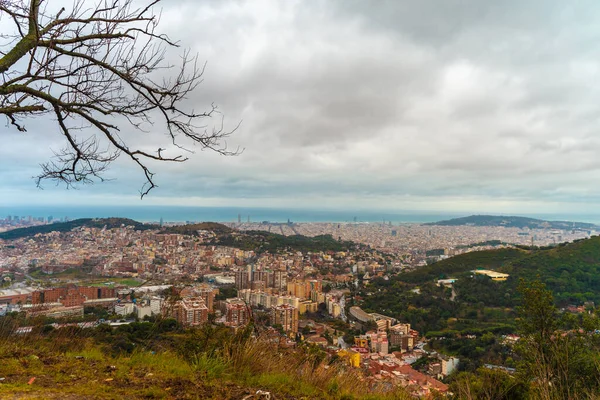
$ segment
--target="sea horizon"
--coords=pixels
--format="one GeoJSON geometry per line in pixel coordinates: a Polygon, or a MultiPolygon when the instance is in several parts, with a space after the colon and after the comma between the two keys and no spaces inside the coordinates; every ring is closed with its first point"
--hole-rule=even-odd
{"type": "Polygon", "coordinates": [[[289,222],[299,223],[322,222],[383,222],[396,224],[401,223],[426,223],[473,215],[496,215],[530,217],[544,220],[595,223],[600,223],[600,215],[593,214],[523,213],[462,212],[407,210],[324,210],[289,208],[231,207],[154,206],[22,206],[16,207],[0,206],[0,219],[9,216],[44,218],[51,217],[55,220],[86,218],[100,218],[115,217],[128,218],[141,222],[158,222],[162,219],[165,223],[200,222],[206,221],[217,222],[251,222],[255,223],[262,222],[282,223],[289,222]]]}

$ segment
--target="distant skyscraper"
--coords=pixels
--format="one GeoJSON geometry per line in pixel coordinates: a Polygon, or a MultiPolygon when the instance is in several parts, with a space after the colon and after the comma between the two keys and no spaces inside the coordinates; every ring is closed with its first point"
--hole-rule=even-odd
{"type": "Polygon", "coordinates": [[[241,214],[238,214],[238,223],[241,224],[241,214]]]}
{"type": "Polygon", "coordinates": [[[164,221],[162,216],[160,219],[159,225],[161,226],[159,227],[163,227],[164,221]]]}

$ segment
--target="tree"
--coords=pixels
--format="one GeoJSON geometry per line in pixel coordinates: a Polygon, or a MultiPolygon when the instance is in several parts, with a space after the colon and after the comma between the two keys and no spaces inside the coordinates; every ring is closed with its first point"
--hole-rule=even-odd
{"type": "Polygon", "coordinates": [[[373,320],[368,320],[368,321],[362,324],[363,328],[365,332],[372,331],[377,331],[378,329],[378,327],[377,323],[373,320]]]}
{"type": "Polygon", "coordinates": [[[552,293],[548,290],[544,284],[538,281],[530,282],[521,281],[518,289],[521,296],[521,306],[517,308],[519,315],[518,326],[520,334],[526,336],[530,335],[537,345],[542,346],[548,343],[555,332],[558,326],[557,310],[554,304],[554,299],[552,293]]]}
{"type": "Polygon", "coordinates": [[[477,374],[469,373],[459,373],[451,383],[451,390],[456,394],[456,398],[470,400],[480,399],[493,400],[512,400],[529,398],[527,390],[527,385],[517,380],[506,372],[498,370],[493,370],[485,368],[481,368],[477,370],[477,374]]]}
{"type": "Polygon", "coordinates": [[[301,331],[303,335],[307,336],[308,335],[310,334],[311,330],[311,328],[307,325],[303,327],[301,331]]]}
{"type": "Polygon", "coordinates": [[[596,340],[592,334],[597,326],[597,321],[585,321],[583,325],[566,313],[560,318],[554,305],[554,297],[542,282],[522,282],[518,287],[522,298],[522,306],[518,308],[519,314],[518,328],[521,338],[515,349],[521,360],[518,366],[522,381],[531,383],[534,393],[533,397],[543,399],[583,398],[589,393],[597,393],[600,388],[600,381],[597,377],[600,373],[600,361],[596,340]],[[586,326],[590,331],[583,330],[582,326],[586,326]]]}
{"type": "Polygon", "coordinates": [[[224,139],[236,130],[224,131],[222,119],[210,130],[203,121],[219,115],[215,106],[203,113],[185,109],[181,103],[198,87],[205,68],[198,64],[198,58],[185,51],[177,68],[165,61],[166,49],[179,45],[165,35],[156,31],[159,20],[154,8],[161,0],[148,0],[146,7],[134,8],[132,0],[101,0],[91,7],[85,0],[75,0],[70,10],[58,8],[48,0],[0,0],[0,20],[13,31],[0,32],[0,113],[7,118],[7,124],[22,132],[27,131],[23,119],[49,114],[56,123],[55,127],[64,136],[66,144],[50,161],[41,164],[42,172],[35,180],[38,186],[47,179],[70,186],[104,180],[103,176],[110,163],[123,154],[142,170],[146,181],[140,191],[142,197],[155,187],[154,175],[146,164],[151,161],[184,162],[190,145],[228,155],[238,154],[239,150],[229,151],[224,139]],[[145,132],[159,120],[178,155],[164,148],[150,150],[139,143],[134,145],[131,130],[145,132]],[[174,72],[169,79],[159,75],[166,69],[174,72]]]}

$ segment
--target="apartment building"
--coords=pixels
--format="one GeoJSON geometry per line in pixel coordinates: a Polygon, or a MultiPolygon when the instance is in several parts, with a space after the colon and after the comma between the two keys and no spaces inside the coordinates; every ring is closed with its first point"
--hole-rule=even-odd
{"type": "Polygon", "coordinates": [[[208,313],[209,311],[202,297],[190,297],[177,301],[173,308],[173,315],[178,322],[184,326],[197,326],[206,323],[208,320],[208,313]]]}
{"type": "Polygon", "coordinates": [[[271,324],[275,325],[280,324],[285,332],[298,333],[298,309],[288,304],[282,304],[271,308],[271,324]]]}
{"type": "Polygon", "coordinates": [[[233,327],[237,327],[246,325],[250,321],[251,315],[251,311],[249,307],[244,300],[237,298],[227,299],[225,305],[225,318],[226,324],[233,327]]]}

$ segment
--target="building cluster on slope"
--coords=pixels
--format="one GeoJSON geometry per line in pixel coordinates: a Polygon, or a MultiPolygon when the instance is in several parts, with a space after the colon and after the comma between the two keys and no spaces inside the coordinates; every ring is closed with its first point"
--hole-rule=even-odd
{"type": "Polygon", "coordinates": [[[399,324],[388,326],[392,319],[385,318],[378,321],[386,321],[386,325],[382,324],[377,329],[355,337],[353,346],[337,351],[338,355],[346,360],[352,367],[365,369],[368,373],[369,381],[374,385],[389,384],[402,386],[406,388],[414,395],[421,397],[430,395],[435,392],[442,393],[448,393],[448,386],[440,381],[455,371],[458,366],[458,359],[435,354],[439,360],[429,365],[427,373],[419,372],[410,365],[427,354],[422,348],[423,341],[419,339],[418,332],[410,328],[410,324],[399,324]]]}

